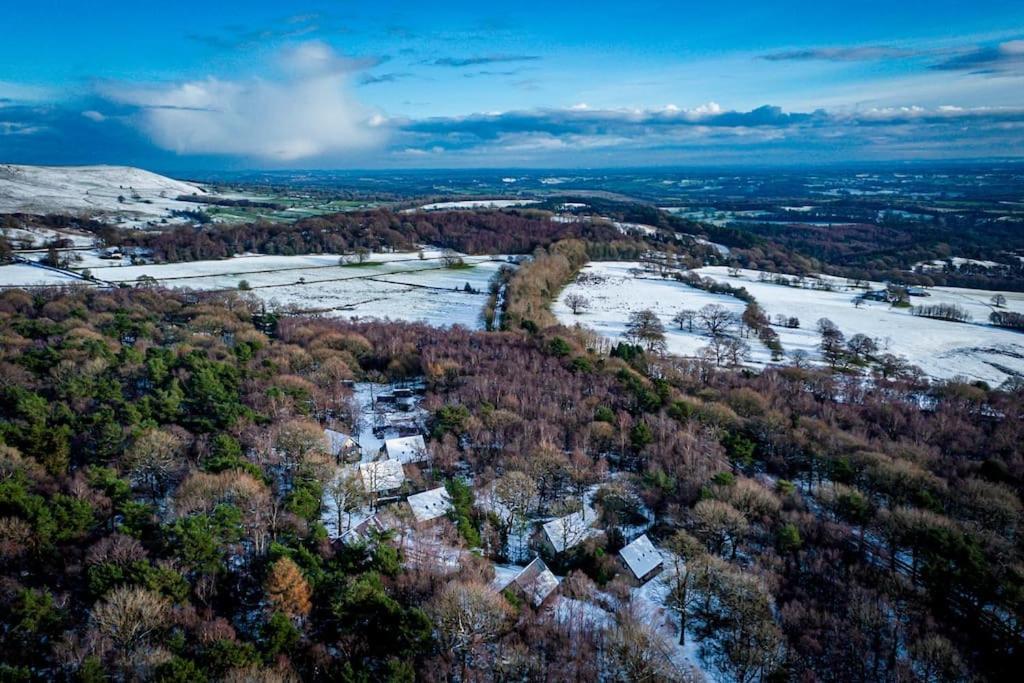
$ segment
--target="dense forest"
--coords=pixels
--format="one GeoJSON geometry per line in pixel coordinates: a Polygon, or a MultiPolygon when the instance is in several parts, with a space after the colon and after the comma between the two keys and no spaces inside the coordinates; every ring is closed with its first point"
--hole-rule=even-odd
{"type": "Polygon", "coordinates": [[[6,291],[0,297],[0,675],[5,680],[688,680],[697,674],[673,668],[631,603],[629,585],[612,559],[625,540],[620,529],[631,507],[652,511],[651,538],[681,559],[667,602],[717,673],[736,680],[1005,680],[1019,661],[1023,580],[1020,539],[1024,395],[953,382],[929,385],[912,372],[871,378],[793,367],[753,374],[722,371],[710,363],[661,357],[552,325],[539,303],[586,259],[583,242],[554,243],[510,281],[510,331],[490,333],[404,324],[275,317],[243,294],[209,295],[147,289],[6,291]],[[353,545],[330,543],[321,519],[334,467],[322,449],[321,426],[350,421],[350,380],[425,379],[433,461],[415,477],[425,486],[444,482],[456,499],[446,538],[479,554],[455,566],[415,561],[390,532],[353,545]],[[581,613],[541,610],[489,589],[493,561],[503,561],[507,523],[472,501],[490,486],[529,491],[533,510],[563,511],[586,487],[599,483],[602,534],[550,562],[565,578],[562,595],[610,615],[599,626],[581,613]]]}

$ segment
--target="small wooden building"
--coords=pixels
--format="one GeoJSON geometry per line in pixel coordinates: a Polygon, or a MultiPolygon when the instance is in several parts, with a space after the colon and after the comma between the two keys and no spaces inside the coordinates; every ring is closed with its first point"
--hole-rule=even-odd
{"type": "Polygon", "coordinates": [[[659,573],[664,565],[660,554],[645,534],[639,537],[621,549],[619,554],[626,567],[637,581],[644,584],[659,573]]]}

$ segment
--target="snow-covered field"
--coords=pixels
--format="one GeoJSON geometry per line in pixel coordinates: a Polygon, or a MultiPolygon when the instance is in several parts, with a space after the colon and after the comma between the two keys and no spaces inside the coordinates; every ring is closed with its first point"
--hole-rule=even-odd
{"type": "Polygon", "coordinates": [[[427,211],[440,210],[476,209],[485,208],[506,208],[532,205],[540,202],[536,200],[504,200],[492,199],[490,200],[471,200],[439,202],[423,205],[415,209],[406,210],[405,212],[410,212],[418,210],[425,210],[427,211]]]}
{"type": "Polygon", "coordinates": [[[64,285],[89,285],[83,280],[55,271],[23,263],[12,264],[0,266],[0,288],[64,285]]]}
{"type": "Polygon", "coordinates": [[[442,267],[439,251],[425,251],[423,260],[415,253],[373,254],[367,263],[339,266],[339,254],[327,254],[295,256],[242,256],[229,259],[170,264],[92,268],[92,275],[104,281],[134,283],[142,275],[156,278],[163,286],[209,290],[237,289],[242,280],[247,282],[253,294],[275,307],[288,307],[335,316],[421,321],[444,326],[457,324],[472,328],[481,327],[480,316],[488,295],[489,281],[505,261],[499,257],[463,257],[469,267],[450,269],[442,267]],[[465,292],[467,282],[473,291],[465,292]]]}
{"type": "Polygon", "coordinates": [[[61,239],[70,240],[75,247],[89,247],[95,242],[95,235],[67,230],[57,230],[45,228],[29,227],[23,228],[5,228],[0,230],[1,234],[18,248],[42,247],[46,243],[61,239]]]}
{"type": "Polygon", "coordinates": [[[169,217],[172,210],[193,210],[201,206],[194,203],[177,201],[179,195],[205,195],[206,191],[197,185],[176,180],[137,168],[115,166],[46,167],[2,164],[0,168],[0,213],[81,213],[114,220],[126,224],[134,224],[169,217]]]}
{"type": "MultiPolygon", "coordinates": [[[[987,325],[992,291],[939,287],[929,289],[930,297],[911,298],[914,305],[944,303],[957,304],[972,313],[974,323],[955,323],[912,316],[907,309],[892,308],[888,303],[868,302],[858,309],[850,300],[862,290],[849,289],[843,279],[831,279],[837,289],[831,292],[762,282],[756,271],[741,271],[733,277],[724,266],[699,268],[699,275],[748,289],[773,320],[777,314],[800,319],[800,329],[775,327],[788,357],[799,348],[815,359],[820,358],[815,323],[820,318],[829,318],[849,337],[860,332],[876,339],[883,351],[902,356],[934,378],[961,376],[997,385],[1016,373],[1024,376],[1024,334],[987,325]]],[[[680,330],[670,320],[681,309],[697,309],[714,302],[740,315],[746,304],[730,296],[711,294],[649,273],[639,280],[629,272],[640,264],[623,262],[594,262],[582,271],[599,277],[567,286],[552,308],[563,324],[581,323],[612,339],[621,339],[630,313],[650,307],[666,325],[669,352],[681,355],[694,355],[708,343],[708,337],[699,331],[680,330]],[[590,309],[575,316],[564,303],[568,294],[581,294],[590,301],[590,309]]],[[[760,366],[770,362],[770,353],[755,339],[749,339],[752,365],[760,366]]],[[[1006,293],[1007,310],[1024,312],[1024,293],[1006,293]]]]}

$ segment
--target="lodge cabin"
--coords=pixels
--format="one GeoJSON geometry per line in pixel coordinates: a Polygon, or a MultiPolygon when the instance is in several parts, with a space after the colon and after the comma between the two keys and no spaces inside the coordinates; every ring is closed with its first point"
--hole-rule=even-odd
{"type": "Polygon", "coordinates": [[[511,590],[535,608],[539,607],[554,594],[559,585],[558,579],[539,556],[524,568],[509,584],[505,590],[511,590]]]}
{"type": "Polygon", "coordinates": [[[660,573],[663,567],[663,559],[645,533],[620,550],[619,555],[625,567],[636,581],[643,585],[660,573]]]}
{"type": "Polygon", "coordinates": [[[599,532],[590,526],[590,522],[586,517],[585,511],[578,511],[562,517],[551,520],[543,524],[540,539],[541,546],[553,555],[554,557],[571,550],[599,532]]]}
{"type": "Polygon", "coordinates": [[[361,449],[359,444],[355,439],[348,435],[331,429],[324,429],[324,436],[327,443],[328,452],[334,457],[337,464],[358,462],[361,456],[361,449]]]}
{"type": "Polygon", "coordinates": [[[416,434],[411,436],[399,437],[385,440],[384,444],[381,450],[387,459],[397,461],[403,464],[411,464],[427,460],[429,456],[422,434],[416,434]]]}
{"type": "Polygon", "coordinates": [[[404,467],[400,461],[388,459],[358,464],[358,473],[364,489],[369,494],[386,495],[397,492],[403,485],[405,481],[404,467]]]}
{"type": "Polygon", "coordinates": [[[407,498],[407,502],[412,511],[413,518],[418,527],[429,526],[445,516],[452,508],[451,498],[447,490],[443,486],[411,495],[407,498]]]}

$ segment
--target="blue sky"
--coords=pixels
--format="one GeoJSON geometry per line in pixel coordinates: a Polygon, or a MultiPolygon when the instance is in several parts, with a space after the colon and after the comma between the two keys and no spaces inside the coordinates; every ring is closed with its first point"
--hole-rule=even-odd
{"type": "Polygon", "coordinates": [[[507,4],[470,2],[144,3],[35,0],[5,8],[0,53],[0,161],[30,163],[128,163],[162,169],[253,168],[551,167],[769,163],[822,163],[863,160],[1024,156],[1024,3],[995,0],[908,2],[615,2],[561,3],[526,0],[507,4]]]}

